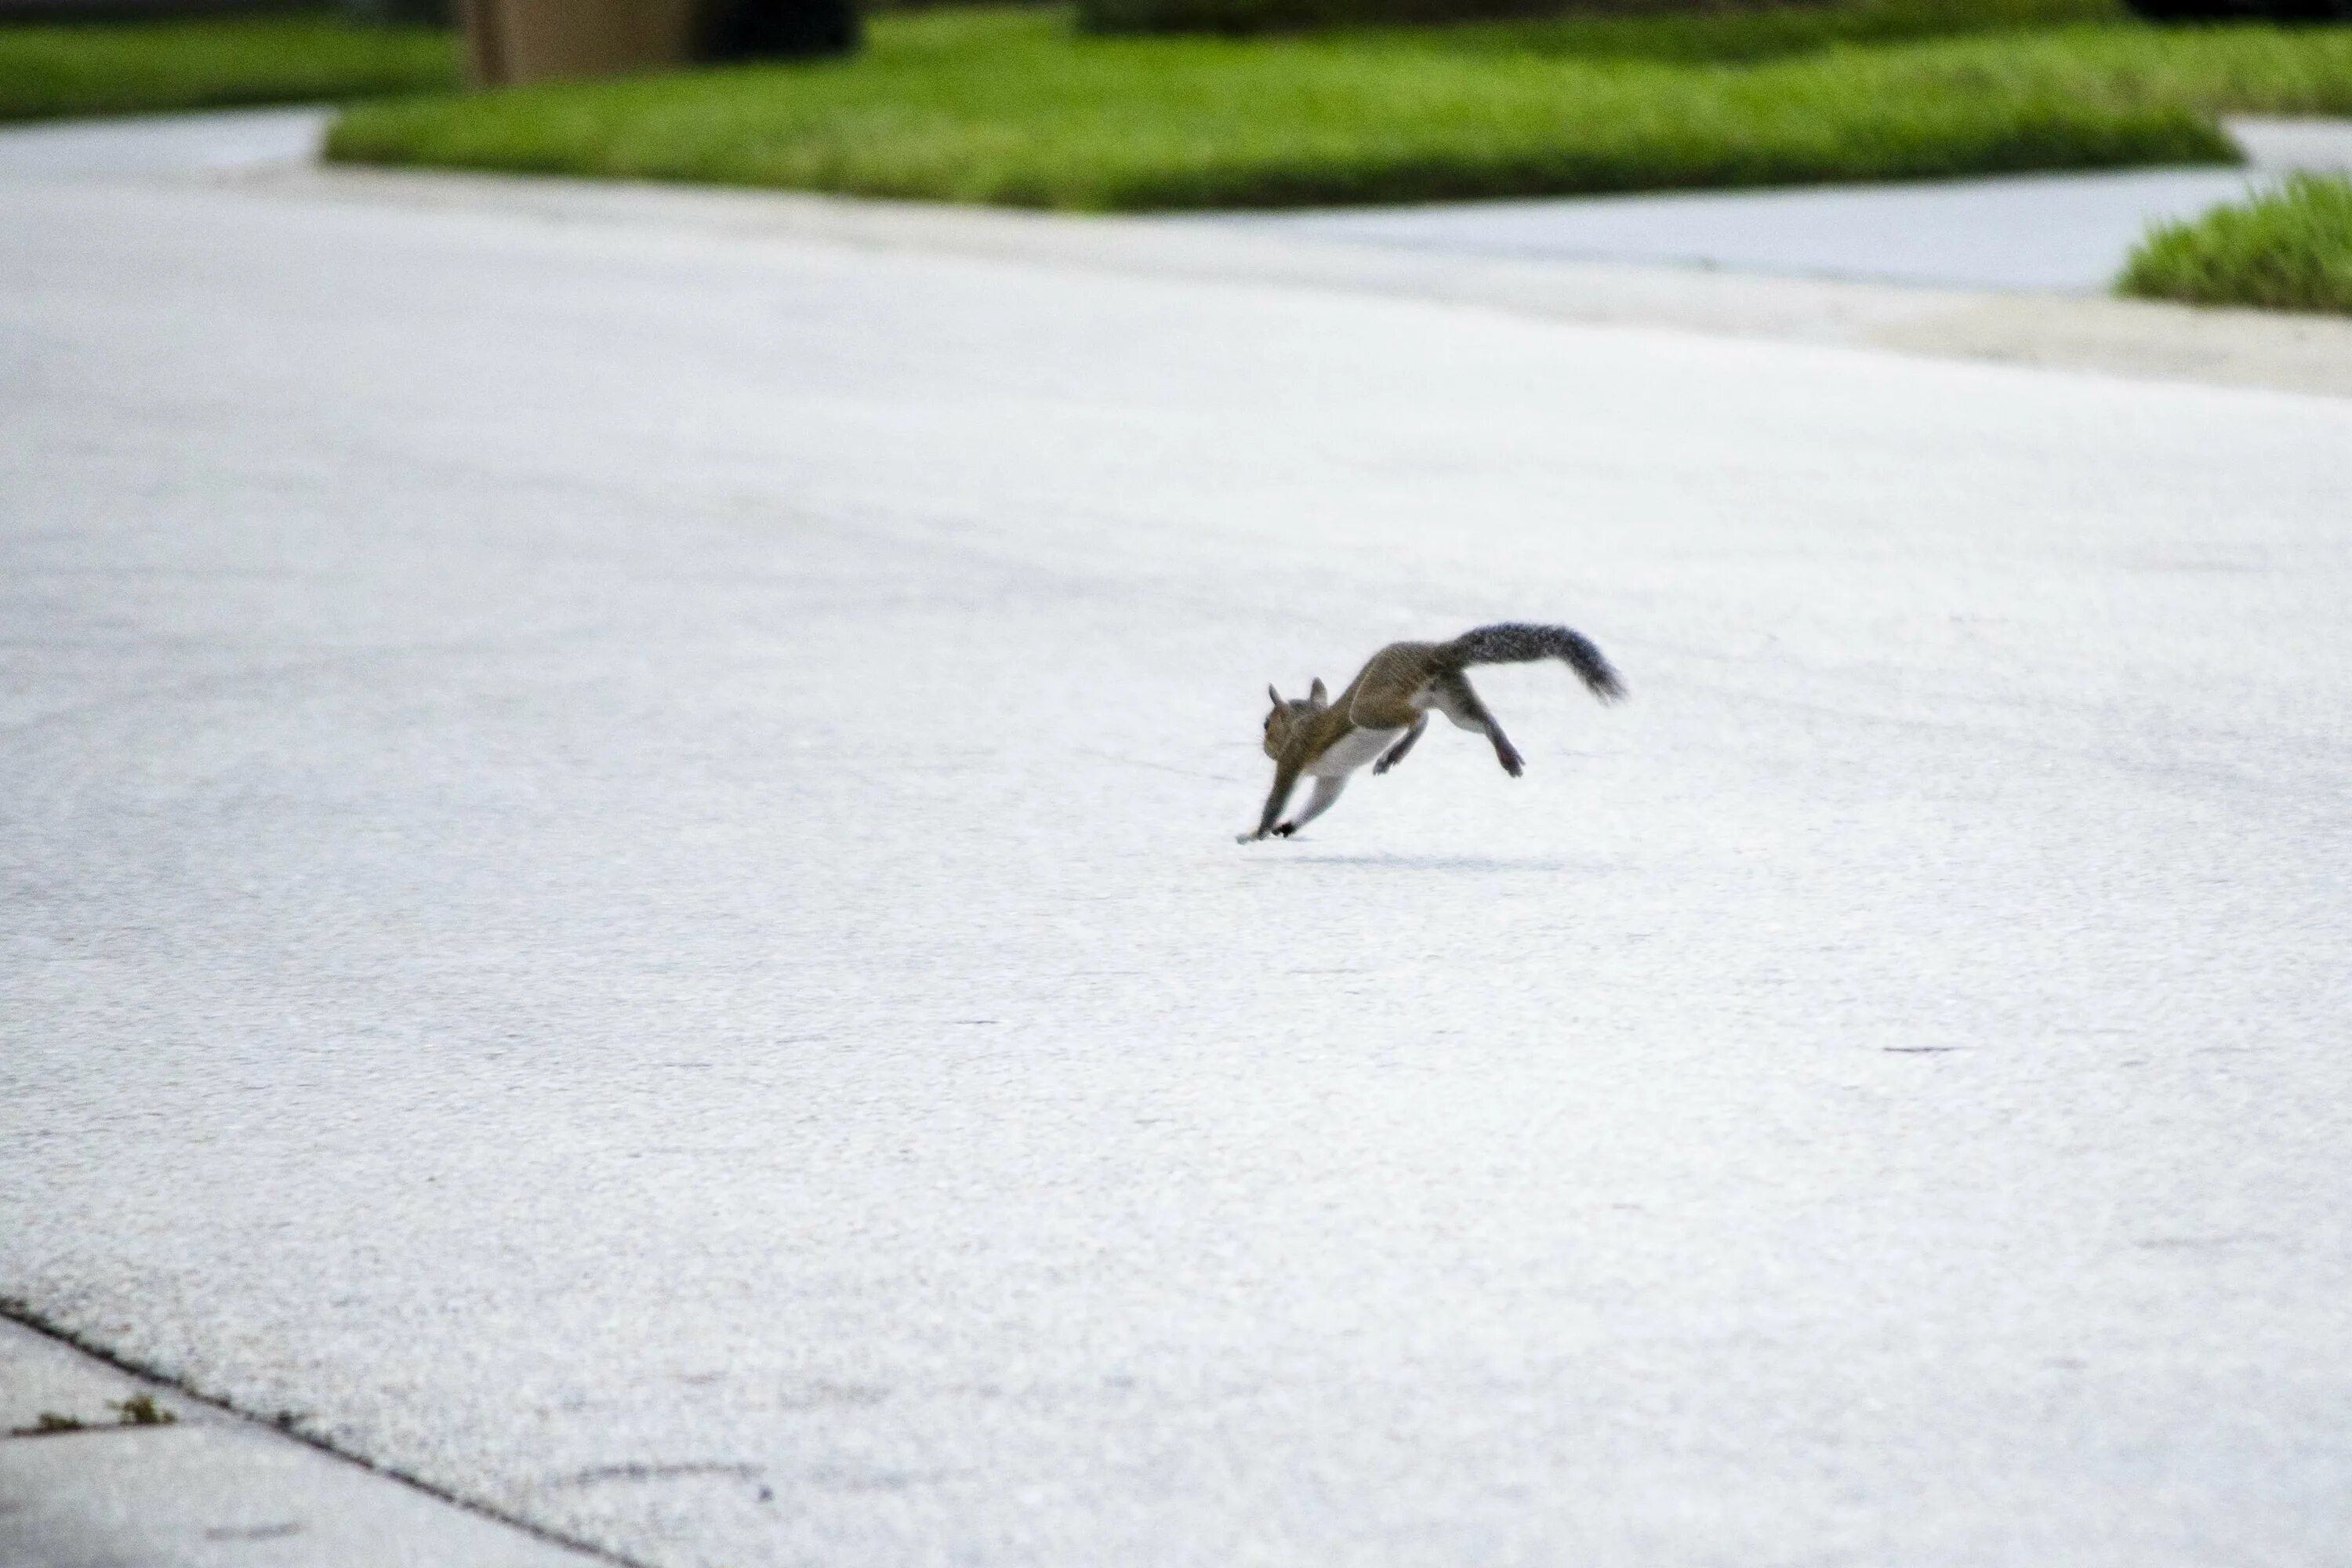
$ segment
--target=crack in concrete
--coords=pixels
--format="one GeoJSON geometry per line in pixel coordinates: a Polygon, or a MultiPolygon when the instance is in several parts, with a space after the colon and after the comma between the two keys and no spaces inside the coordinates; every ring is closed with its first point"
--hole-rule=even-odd
{"type": "MultiPolygon", "coordinates": [[[[297,1430],[241,1408],[226,1398],[202,1391],[168,1373],[123,1355],[39,1310],[20,1298],[0,1297],[0,1318],[66,1345],[119,1371],[169,1387],[184,1397],[251,1424],[275,1428],[296,1442],[455,1508],[520,1531],[535,1539],[621,1568],[652,1568],[647,1563],[455,1493],[413,1475],[380,1464],[364,1456],[339,1447],[315,1433],[297,1430]]],[[[100,1431],[138,1429],[141,1424],[84,1429],[100,1431]]]]}

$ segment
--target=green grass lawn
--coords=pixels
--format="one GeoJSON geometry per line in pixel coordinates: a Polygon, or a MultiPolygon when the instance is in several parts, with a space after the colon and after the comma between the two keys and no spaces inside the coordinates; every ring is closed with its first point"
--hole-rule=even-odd
{"type": "Polygon", "coordinates": [[[2352,28],[2150,29],[2089,0],[1852,0],[1803,21],[1750,14],[1369,30],[1259,38],[1081,36],[1061,9],[953,10],[877,17],[866,53],[846,61],[710,71],[360,106],[338,121],[329,155],[344,160],[791,187],[874,195],[1094,210],[1279,205],[1847,180],[2231,158],[2210,115],[2223,109],[2315,112],[2352,110],[2352,28]],[[1919,37],[1932,14],[1965,36],[1919,37]]]}
{"type": "Polygon", "coordinates": [[[2294,175],[2280,189],[2240,204],[2223,205],[2191,221],[2158,226],[2137,247],[2117,284],[2120,293],[2191,302],[2352,315],[2352,178],[2294,175]]]}
{"type": "Polygon", "coordinates": [[[383,94],[447,91],[458,83],[456,46],[448,34],[425,29],[352,26],[327,15],[158,23],[46,25],[0,24],[0,121],[160,111],[278,102],[334,100],[383,94]]]}

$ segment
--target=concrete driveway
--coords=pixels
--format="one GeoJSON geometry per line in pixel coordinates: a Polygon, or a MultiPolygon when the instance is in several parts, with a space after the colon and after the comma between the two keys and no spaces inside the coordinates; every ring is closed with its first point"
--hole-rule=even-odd
{"type": "Polygon", "coordinates": [[[2228,123],[2250,159],[2244,168],[2161,168],[1895,184],[1452,204],[1178,220],[1236,226],[1262,233],[1461,256],[1677,265],[1750,272],[1974,289],[2105,292],[2151,225],[2190,219],[2212,207],[2273,186],[2291,170],[2352,170],[2352,121],[2242,117],[2228,123]]]}
{"type": "Polygon", "coordinates": [[[483,1507],[646,1563],[2168,1564],[2333,1562],[2352,1526],[2352,1057],[2345,1052],[2352,403],[1543,321],[1443,304],[853,246],[629,220],[286,185],[89,175],[10,179],[0,281],[0,1295],[122,1358],[483,1507]],[[1495,670],[1480,685],[1530,762],[1517,783],[1449,730],[1296,842],[1236,848],[1267,773],[1253,744],[1265,683],[1344,678],[1379,643],[1507,616],[1573,622],[1622,665],[1633,700],[1602,713],[1554,668],[1495,670]]]}

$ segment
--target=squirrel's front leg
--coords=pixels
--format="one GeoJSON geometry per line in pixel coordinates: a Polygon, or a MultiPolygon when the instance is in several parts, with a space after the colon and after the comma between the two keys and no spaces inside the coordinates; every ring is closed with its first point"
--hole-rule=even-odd
{"type": "Polygon", "coordinates": [[[1428,721],[1426,713],[1423,712],[1416,717],[1403,738],[1395,743],[1375,764],[1372,771],[1375,775],[1383,774],[1402,761],[1414,746],[1427,727],[1428,721]]]}
{"type": "Polygon", "coordinates": [[[1344,790],[1347,781],[1344,776],[1317,778],[1307,806],[1292,819],[1278,826],[1275,832],[1285,837],[1291,836],[1330,809],[1344,790]]]}
{"type": "Polygon", "coordinates": [[[1236,842],[1246,844],[1273,835],[1300,773],[1300,760],[1294,755],[1286,755],[1278,762],[1273,784],[1263,810],[1260,821],[1255,832],[1237,836],[1236,842]]]}

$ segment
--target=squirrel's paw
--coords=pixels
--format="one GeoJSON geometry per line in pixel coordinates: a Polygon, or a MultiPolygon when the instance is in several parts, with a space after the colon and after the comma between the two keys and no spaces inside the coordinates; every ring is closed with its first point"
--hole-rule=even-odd
{"type": "Polygon", "coordinates": [[[1297,832],[1298,826],[1295,823],[1286,822],[1277,826],[1273,831],[1277,837],[1289,837],[1297,832]]]}

